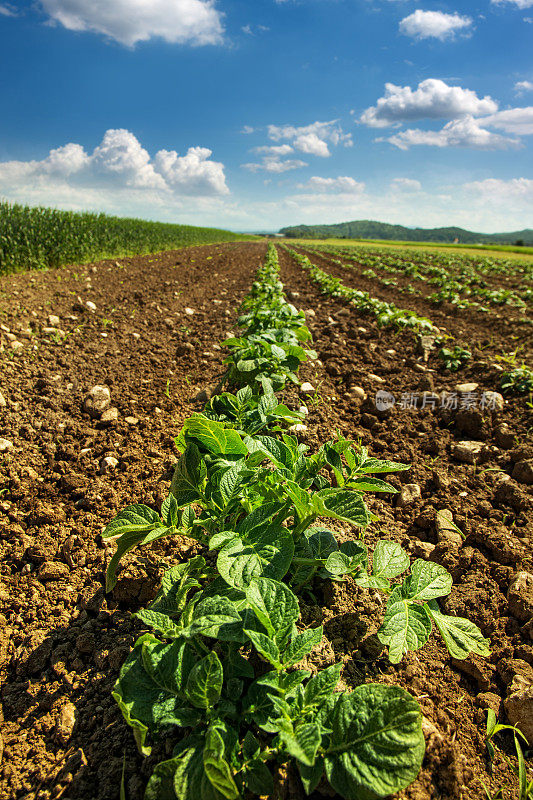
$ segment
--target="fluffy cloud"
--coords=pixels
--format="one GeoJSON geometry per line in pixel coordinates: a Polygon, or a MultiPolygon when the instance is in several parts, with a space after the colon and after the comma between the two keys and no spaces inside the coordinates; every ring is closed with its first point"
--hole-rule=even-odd
{"type": "Polygon", "coordinates": [[[420,182],[416,179],[402,178],[396,178],[391,181],[390,186],[391,190],[399,192],[417,192],[421,190],[422,186],[420,182]]]}
{"type": "Polygon", "coordinates": [[[509,179],[511,180],[493,179],[488,179],[481,181],[477,181],[465,184],[464,189],[468,192],[481,198],[485,201],[494,203],[501,208],[503,201],[512,204],[529,204],[529,208],[533,202],[533,180],[524,178],[509,179]]]}
{"type": "Polygon", "coordinates": [[[345,194],[361,194],[365,189],[365,184],[347,176],[340,176],[336,178],[327,178],[316,176],[312,176],[305,187],[320,192],[328,192],[328,191],[345,194]]]}
{"type": "Polygon", "coordinates": [[[9,4],[0,4],[0,16],[5,16],[12,17],[17,16],[17,11],[15,7],[9,4]]]}
{"type": "MultiPolygon", "coordinates": [[[[509,180],[490,179],[474,183],[464,184],[422,186],[415,191],[397,191],[397,179],[392,179],[389,189],[379,192],[368,186],[362,193],[337,193],[333,199],[329,191],[304,191],[310,186],[297,186],[301,191],[270,202],[259,202],[246,205],[246,212],[251,218],[260,219],[262,227],[274,228],[294,224],[336,223],[342,220],[365,219],[375,219],[390,223],[411,226],[415,224],[425,227],[436,227],[456,225],[472,230],[491,232],[517,230],[523,227],[530,227],[533,192],[533,181],[522,177],[509,180]]],[[[254,229],[248,221],[247,228],[254,229]]],[[[409,179],[399,178],[402,182],[409,179]]]]}
{"type": "Polygon", "coordinates": [[[529,8],[533,6],[533,0],[491,0],[491,3],[497,5],[501,4],[510,3],[514,4],[517,8],[521,9],[525,9],[529,8]]]}
{"type": "MultiPolygon", "coordinates": [[[[257,172],[263,170],[270,173],[278,174],[308,166],[307,162],[297,159],[286,159],[284,160],[280,157],[285,153],[267,153],[262,158],[260,162],[253,162],[242,164],[242,168],[252,172],[257,172]]],[[[285,151],[285,145],[279,148],[273,147],[256,148],[256,151],[280,150],[285,151]]]]}
{"type": "Polygon", "coordinates": [[[526,80],[522,81],[515,82],[514,89],[515,93],[519,95],[529,91],[533,91],[533,82],[526,80]]]}
{"type": "Polygon", "coordinates": [[[211,199],[227,195],[229,191],[225,181],[224,165],[210,160],[211,151],[201,147],[192,147],[181,157],[174,151],[161,150],[152,158],[132,133],[123,129],[107,130],[102,141],[90,155],[81,145],[73,143],[54,149],[42,161],[18,161],[0,162],[0,182],[2,193],[10,199],[39,203],[60,204],[70,208],[83,208],[92,207],[119,213],[138,213],[137,209],[185,204],[185,198],[191,197],[211,199]]]}
{"type": "Polygon", "coordinates": [[[271,140],[276,141],[289,140],[294,148],[306,154],[322,157],[327,157],[331,155],[328,144],[335,146],[342,145],[349,148],[353,143],[351,134],[344,133],[337,120],[325,122],[318,121],[306,126],[297,127],[289,125],[278,126],[274,125],[268,125],[268,135],[271,140]]]}
{"type": "Polygon", "coordinates": [[[293,148],[289,145],[285,144],[284,145],[264,146],[258,146],[253,148],[252,152],[259,154],[271,155],[280,156],[284,156],[294,152],[293,148]]]}
{"type": "Polygon", "coordinates": [[[418,8],[415,12],[406,17],[400,22],[399,29],[402,34],[419,39],[432,38],[436,38],[442,41],[448,39],[452,39],[459,33],[465,33],[472,25],[472,19],[466,16],[462,16],[457,13],[450,14],[438,11],[424,11],[418,8]]]}
{"type": "Polygon", "coordinates": [[[470,115],[476,116],[495,113],[498,108],[497,103],[488,95],[480,99],[474,91],[455,86],[450,86],[440,79],[426,79],[420,83],[415,91],[408,86],[403,87],[390,83],[385,84],[385,95],[377,100],[376,105],[365,110],[361,117],[361,122],[372,127],[385,127],[404,122],[426,118],[431,119],[447,118],[456,119],[470,115]]]}
{"type": "Polygon", "coordinates": [[[191,196],[204,196],[229,194],[229,190],[225,183],[224,164],[210,160],[212,153],[211,149],[200,147],[191,147],[185,156],[180,156],[174,151],[161,150],[155,156],[155,168],[159,172],[170,189],[191,196]]]}
{"type": "Polygon", "coordinates": [[[219,44],[223,38],[223,28],[221,14],[215,7],[215,0],[89,0],[40,0],[41,5],[52,21],[57,23],[70,30],[95,32],[106,36],[128,46],[157,37],[171,43],[200,45],[219,44]]]}
{"type": "Polygon", "coordinates": [[[413,146],[422,145],[441,147],[463,147],[486,150],[505,149],[519,145],[518,140],[505,137],[493,133],[480,126],[480,121],[468,116],[463,119],[451,121],[438,131],[415,129],[408,129],[385,139],[381,138],[376,141],[387,141],[404,151],[413,146]]]}
{"type": "Polygon", "coordinates": [[[530,107],[516,108],[504,110],[479,120],[480,123],[487,127],[490,127],[510,133],[518,135],[528,135],[533,134],[533,106],[530,107]]]}

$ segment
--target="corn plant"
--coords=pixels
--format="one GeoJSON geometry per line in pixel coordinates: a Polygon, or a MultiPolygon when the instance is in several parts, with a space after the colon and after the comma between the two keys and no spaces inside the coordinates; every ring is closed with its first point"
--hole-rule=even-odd
{"type": "Polygon", "coordinates": [[[54,268],[69,263],[81,263],[99,259],[153,252],[198,244],[228,241],[237,241],[247,238],[227,231],[114,217],[101,214],[68,212],[40,207],[31,207],[0,202],[0,274],[28,269],[54,268]]]}

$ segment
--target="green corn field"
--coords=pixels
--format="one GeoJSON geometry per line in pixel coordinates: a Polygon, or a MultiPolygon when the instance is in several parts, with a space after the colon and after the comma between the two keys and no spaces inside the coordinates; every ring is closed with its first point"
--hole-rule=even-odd
{"type": "Polygon", "coordinates": [[[115,217],[103,214],[70,212],[40,207],[31,207],[0,201],[0,274],[32,269],[54,268],[69,263],[83,263],[99,259],[154,252],[192,245],[231,241],[241,241],[247,237],[224,230],[115,217]]]}

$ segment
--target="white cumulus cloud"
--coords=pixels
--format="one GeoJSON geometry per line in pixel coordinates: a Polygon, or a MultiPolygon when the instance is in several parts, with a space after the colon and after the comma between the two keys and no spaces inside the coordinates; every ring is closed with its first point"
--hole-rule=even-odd
{"type": "Polygon", "coordinates": [[[437,131],[416,129],[407,129],[385,139],[381,138],[376,141],[387,141],[402,150],[407,150],[411,147],[421,145],[441,147],[460,147],[486,150],[505,149],[519,145],[519,141],[493,133],[480,126],[481,121],[469,116],[462,119],[449,121],[442,129],[437,131]]]}
{"type": "Polygon", "coordinates": [[[489,95],[481,98],[473,91],[456,86],[450,86],[442,80],[429,78],[421,82],[415,90],[408,86],[398,86],[390,82],[385,85],[385,95],[377,100],[377,104],[365,110],[361,116],[361,122],[372,127],[382,127],[425,118],[430,119],[449,118],[456,119],[470,115],[476,116],[495,113],[499,106],[489,95]]]}
{"type": "Polygon", "coordinates": [[[392,180],[390,184],[390,188],[394,191],[407,192],[418,192],[423,188],[419,180],[400,177],[392,180]]]}
{"type": "Polygon", "coordinates": [[[480,119],[479,122],[485,126],[494,128],[517,135],[529,135],[533,134],[533,106],[519,108],[507,109],[480,119]]]}
{"type": "Polygon", "coordinates": [[[41,161],[0,161],[0,183],[3,195],[10,199],[24,202],[63,205],[70,208],[84,208],[91,207],[119,213],[127,213],[146,206],[163,207],[190,203],[189,197],[208,199],[218,198],[230,194],[224,176],[224,165],[211,160],[211,150],[200,147],[191,147],[183,157],[174,151],[160,150],[153,159],[130,131],[123,129],[110,129],[105,134],[101,143],[89,154],[80,144],[72,143],[54,149],[41,161]]]}
{"type": "Polygon", "coordinates": [[[507,3],[510,3],[514,5],[519,9],[525,9],[529,8],[533,6],[533,0],[491,0],[491,3],[495,5],[499,5],[507,3]]]}
{"type": "Polygon", "coordinates": [[[306,188],[312,189],[318,192],[331,192],[351,194],[359,194],[363,192],[365,188],[365,184],[347,176],[340,176],[336,178],[327,178],[316,176],[312,176],[308,182],[306,188]]]}
{"type": "Polygon", "coordinates": [[[17,11],[15,7],[10,4],[0,4],[0,16],[4,16],[11,17],[17,16],[17,11]]]}
{"type": "Polygon", "coordinates": [[[154,38],[160,38],[170,43],[199,45],[218,44],[222,42],[224,32],[221,13],[216,9],[214,0],[40,0],[40,4],[51,20],[72,31],[99,33],[128,46],[154,38]]]}
{"type": "Polygon", "coordinates": [[[155,156],[155,169],[159,172],[170,189],[192,196],[224,195],[230,193],[225,181],[224,167],[222,163],[211,161],[212,150],[202,147],[190,147],[185,156],[179,156],[176,151],[161,150],[155,156]]]}
{"type": "Polygon", "coordinates": [[[533,91],[533,82],[526,80],[522,80],[524,81],[519,81],[515,83],[514,88],[515,93],[519,95],[529,91],[533,91]]]}
{"type": "Polygon", "coordinates": [[[240,165],[245,169],[252,172],[257,172],[263,170],[270,173],[279,174],[296,169],[299,169],[308,166],[307,162],[297,159],[287,159],[283,160],[278,154],[268,154],[263,156],[260,162],[251,162],[240,165]]]}
{"type": "Polygon", "coordinates": [[[287,144],[282,145],[278,145],[268,146],[270,145],[258,146],[253,148],[252,152],[259,154],[271,155],[280,156],[284,156],[294,152],[293,148],[287,144]]]}
{"type": "Polygon", "coordinates": [[[306,154],[322,157],[327,157],[331,155],[328,144],[335,146],[342,145],[349,148],[353,143],[351,134],[346,134],[336,120],[324,122],[317,121],[306,126],[281,125],[268,125],[268,135],[271,140],[276,141],[289,140],[294,148],[306,154]]]}
{"type": "Polygon", "coordinates": [[[399,29],[402,34],[419,39],[436,38],[442,41],[455,38],[456,34],[468,32],[472,25],[472,18],[455,13],[450,14],[438,11],[426,11],[419,9],[400,21],[399,29]]]}
{"type": "Polygon", "coordinates": [[[481,197],[484,201],[493,203],[497,205],[501,208],[504,201],[513,204],[520,204],[523,208],[527,208],[528,203],[530,209],[533,202],[533,179],[521,178],[515,178],[507,180],[490,178],[480,181],[471,182],[464,185],[464,189],[468,192],[481,197]]]}

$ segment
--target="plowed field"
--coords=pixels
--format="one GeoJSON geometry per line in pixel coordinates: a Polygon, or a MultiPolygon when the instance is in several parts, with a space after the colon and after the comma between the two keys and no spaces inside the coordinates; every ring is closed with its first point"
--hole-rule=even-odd
{"type": "MultiPolygon", "coordinates": [[[[168,490],[177,452],[173,441],[186,417],[201,406],[222,372],[224,353],[218,343],[236,330],[238,307],[267,251],[264,242],[204,246],[148,256],[1,278],[0,437],[6,440],[0,458],[0,663],[3,758],[0,767],[0,798],[36,800],[116,800],[125,758],[126,797],[138,800],[160,752],[143,761],[110,693],[121,666],[143,625],[131,615],[155,595],[163,570],[181,554],[188,558],[200,545],[186,540],[161,542],[126,557],[114,592],[105,595],[105,568],[115,548],[99,538],[106,523],[128,503],[141,502],[158,509],[168,490]],[[108,385],[115,412],[105,421],[92,419],[82,403],[94,385],[108,385]]],[[[325,624],[324,645],[311,657],[322,666],[343,661],[343,686],[350,688],[368,680],[401,685],[418,698],[424,712],[428,751],[418,780],[395,797],[412,800],[485,800],[484,783],[494,794],[501,786],[505,800],[517,797],[517,778],[503,753],[515,763],[511,737],[502,737],[490,772],[484,737],[487,707],[506,722],[505,699],[519,687],[533,687],[533,588],[516,597],[516,573],[532,573],[533,455],[531,409],[526,396],[479,408],[482,393],[500,391],[495,355],[523,344],[525,356],[531,349],[531,328],[505,316],[435,309],[421,297],[414,299],[358,279],[357,275],[309,252],[310,259],[348,284],[425,315],[470,346],[473,359],[458,374],[445,371],[434,350],[424,351],[415,332],[378,327],[374,319],[341,300],[324,297],[286,251],[280,251],[281,276],[290,301],[305,312],[319,360],[302,365],[299,378],[314,385],[303,441],[313,449],[339,431],[368,447],[371,455],[412,464],[412,469],[388,478],[401,494],[369,499],[369,507],[381,520],[368,531],[399,542],[410,554],[443,564],[455,578],[452,593],[442,604],[447,613],[471,618],[491,641],[491,657],[453,661],[439,638],[392,666],[375,634],[385,611],[380,592],[359,589],[353,582],[320,581],[301,602],[302,616],[325,624]],[[428,399],[444,390],[458,395],[458,408],[444,408],[428,399]],[[442,511],[450,512],[464,539],[443,533],[442,511]],[[397,403],[384,411],[376,407],[377,390],[392,392],[397,403]],[[476,404],[464,402],[455,384],[475,383],[476,404]],[[456,445],[465,441],[480,444],[472,458],[456,445]]],[[[279,798],[305,797],[297,777],[279,773],[276,791],[279,798]]],[[[301,404],[296,387],[284,393],[292,408],[301,404]]],[[[358,534],[338,526],[342,539],[358,534]]]]}

